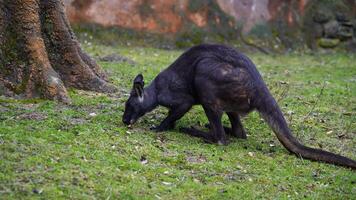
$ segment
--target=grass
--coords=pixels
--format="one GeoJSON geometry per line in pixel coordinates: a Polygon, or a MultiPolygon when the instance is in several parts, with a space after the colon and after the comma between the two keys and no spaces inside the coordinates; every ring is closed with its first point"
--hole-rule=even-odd
{"type": "MultiPolygon", "coordinates": [[[[159,72],[175,60],[182,52],[136,47],[109,47],[97,45],[85,45],[86,50],[95,57],[114,53],[118,53],[135,61],[136,65],[121,63],[99,62],[104,69],[109,73],[112,80],[120,89],[120,93],[107,95],[75,90],[69,91],[73,104],[67,105],[41,100],[28,101],[0,98],[0,199],[209,199],[354,199],[356,195],[356,173],[342,167],[300,159],[288,153],[256,112],[242,119],[249,136],[247,140],[233,139],[228,147],[207,144],[196,138],[192,138],[175,130],[157,134],[148,129],[153,125],[157,125],[164,117],[166,112],[165,108],[160,108],[145,116],[130,129],[123,125],[121,118],[132,80],[136,74],[142,72],[146,83],[150,82],[159,72]]],[[[355,153],[356,115],[356,55],[344,54],[311,55],[297,54],[270,56],[254,54],[250,56],[257,66],[280,105],[295,135],[306,145],[321,148],[356,159],[355,153]]],[[[203,126],[207,120],[201,108],[197,105],[177,123],[177,127],[194,125],[203,126]]],[[[226,116],[223,122],[227,124],[226,116]]]]}

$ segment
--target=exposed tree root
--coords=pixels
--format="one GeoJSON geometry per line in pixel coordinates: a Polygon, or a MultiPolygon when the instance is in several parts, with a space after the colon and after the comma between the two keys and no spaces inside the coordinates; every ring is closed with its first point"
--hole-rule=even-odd
{"type": "Polygon", "coordinates": [[[21,94],[29,98],[37,96],[64,102],[70,102],[66,88],[69,87],[100,92],[115,92],[116,88],[107,82],[108,79],[106,75],[95,62],[87,54],[83,52],[67,20],[64,10],[63,2],[56,0],[0,0],[0,7],[1,11],[0,16],[0,51],[0,83],[16,93],[21,94]],[[8,27],[4,26],[8,23],[8,27]]]}

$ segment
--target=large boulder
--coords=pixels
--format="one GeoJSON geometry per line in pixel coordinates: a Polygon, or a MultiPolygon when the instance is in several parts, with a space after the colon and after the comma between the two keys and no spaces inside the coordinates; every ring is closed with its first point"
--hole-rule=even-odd
{"type": "Polygon", "coordinates": [[[341,27],[338,22],[339,21],[333,20],[331,21],[330,21],[324,24],[323,29],[324,27],[324,34],[323,36],[327,38],[337,38],[339,33],[340,27],[341,27]]]}

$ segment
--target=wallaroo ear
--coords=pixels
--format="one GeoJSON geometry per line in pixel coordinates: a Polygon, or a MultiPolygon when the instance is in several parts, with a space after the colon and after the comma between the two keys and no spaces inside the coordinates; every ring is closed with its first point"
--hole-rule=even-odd
{"type": "Polygon", "coordinates": [[[133,83],[133,88],[138,96],[141,97],[143,96],[143,92],[144,82],[142,74],[138,74],[134,80],[133,83]]]}

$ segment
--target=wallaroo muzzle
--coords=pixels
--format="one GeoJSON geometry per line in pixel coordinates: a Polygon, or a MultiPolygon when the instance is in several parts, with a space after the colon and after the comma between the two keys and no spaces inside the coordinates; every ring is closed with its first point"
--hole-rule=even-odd
{"type": "Polygon", "coordinates": [[[137,120],[138,119],[132,119],[123,117],[123,120],[122,120],[125,125],[130,125],[134,124],[137,120]]]}
{"type": "Polygon", "coordinates": [[[135,123],[138,119],[139,118],[146,113],[147,107],[147,102],[144,101],[145,92],[144,91],[144,84],[143,77],[141,74],[137,75],[133,82],[133,87],[131,91],[130,96],[125,105],[125,109],[122,121],[123,121],[123,123],[127,125],[131,125],[135,123]]]}
{"type": "Polygon", "coordinates": [[[125,125],[129,125],[132,124],[132,121],[128,119],[123,118],[123,122],[125,125]]]}

